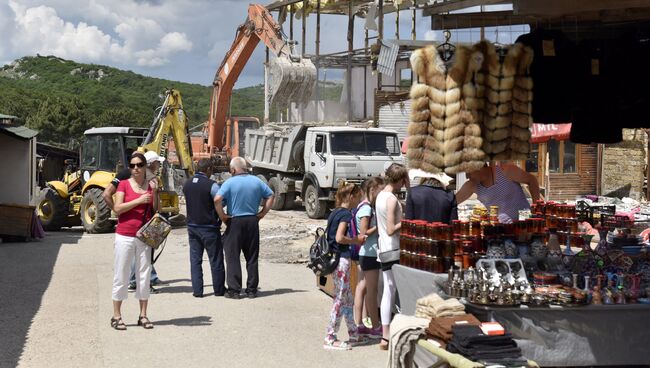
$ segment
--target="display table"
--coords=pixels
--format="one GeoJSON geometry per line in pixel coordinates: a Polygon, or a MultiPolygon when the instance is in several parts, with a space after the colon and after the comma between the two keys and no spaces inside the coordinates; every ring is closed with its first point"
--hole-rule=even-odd
{"type": "MultiPolygon", "coordinates": [[[[628,365],[650,365],[650,356],[647,349],[650,344],[650,305],[635,304],[603,306],[592,305],[581,307],[514,307],[482,306],[467,303],[467,312],[484,321],[498,321],[512,334],[521,348],[524,356],[543,366],[628,365]]],[[[413,313],[417,299],[433,292],[441,293],[443,289],[440,280],[446,281],[446,275],[429,273],[397,265],[393,267],[397,289],[399,294],[403,313],[413,313]]]]}

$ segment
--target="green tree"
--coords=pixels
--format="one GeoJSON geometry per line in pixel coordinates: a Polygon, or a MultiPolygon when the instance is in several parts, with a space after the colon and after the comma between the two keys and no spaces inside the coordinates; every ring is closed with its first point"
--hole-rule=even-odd
{"type": "Polygon", "coordinates": [[[53,98],[48,98],[41,103],[37,111],[26,120],[29,127],[39,131],[39,139],[46,142],[64,144],[68,144],[71,139],[79,139],[83,136],[83,132],[89,127],[88,119],[83,102],[79,99],[75,97],[68,98],[57,97],[53,98]]]}
{"type": "Polygon", "coordinates": [[[112,108],[105,110],[95,118],[93,120],[93,127],[119,126],[128,126],[130,127],[147,126],[148,120],[146,117],[130,108],[123,107],[119,108],[112,108]]]}

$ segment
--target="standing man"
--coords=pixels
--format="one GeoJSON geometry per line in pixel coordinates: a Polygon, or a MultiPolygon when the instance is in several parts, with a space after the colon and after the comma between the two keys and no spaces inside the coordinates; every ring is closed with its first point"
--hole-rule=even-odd
{"type": "Polygon", "coordinates": [[[185,196],[187,209],[187,225],[190,249],[191,279],[194,297],[203,297],[203,272],[202,268],[203,252],[207,251],[210,264],[214,296],[224,296],[225,272],[223,250],[220,231],[221,221],[215,209],[216,196],[219,190],[219,185],[209,178],[212,174],[211,163],[209,159],[200,159],[197,164],[197,168],[195,176],[187,181],[183,187],[183,192],[185,196]]]}
{"type": "Polygon", "coordinates": [[[240,255],[242,250],[246,261],[247,275],[246,296],[250,298],[256,298],[259,280],[258,268],[259,246],[259,222],[269,211],[273,202],[273,192],[268,185],[255,176],[248,173],[246,161],[241,157],[234,157],[230,163],[230,172],[233,176],[222,185],[214,199],[216,209],[220,218],[227,226],[225,234],[224,249],[226,257],[228,289],[224,295],[228,298],[240,299],[242,284],[242,274],[240,262],[240,255]],[[224,212],[222,200],[227,201],[228,215],[224,212]],[[265,199],[264,206],[261,212],[258,211],[261,200],[265,199]]]}

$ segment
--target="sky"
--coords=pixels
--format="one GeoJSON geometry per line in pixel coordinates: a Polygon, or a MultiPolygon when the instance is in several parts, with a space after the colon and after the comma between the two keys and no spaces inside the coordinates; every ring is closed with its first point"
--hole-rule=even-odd
{"type": "MultiPolygon", "coordinates": [[[[210,85],[226,51],[230,48],[238,25],[245,21],[249,0],[48,0],[1,0],[0,8],[0,66],[24,56],[51,55],[79,62],[107,65],[149,76],[197,84],[210,85]]],[[[321,19],[321,53],[344,51],[346,47],[347,16],[323,15],[321,19]]],[[[260,43],[234,87],[238,88],[263,83],[264,48],[260,43]]],[[[417,20],[418,39],[441,39],[439,33],[430,31],[430,18],[422,18],[419,10],[417,20]]],[[[307,17],[307,53],[314,53],[315,14],[307,17]]],[[[402,38],[410,38],[410,11],[402,12],[400,27],[402,38]]],[[[355,21],[355,48],[363,47],[364,19],[355,21]]],[[[395,38],[395,14],[390,14],[385,17],[385,38],[395,38]]],[[[470,38],[478,39],[474,33],[456,33],[456,40],[470,38]]],[[[300,43],[300,21],[295,22],[295,36],[300,43]]],[[[288,21],[283,27],[288,35],[288,21]]]]}

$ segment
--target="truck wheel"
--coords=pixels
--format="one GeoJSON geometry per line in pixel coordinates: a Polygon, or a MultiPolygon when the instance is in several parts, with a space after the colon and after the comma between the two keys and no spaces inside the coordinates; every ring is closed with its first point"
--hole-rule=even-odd
{"type": "Polygon", "coordinates": [[[258,174],[257,177],[263,182],[268,185],[269,183],[265,176],[261,175],[263,174],[258,174]]]}
{"type": "Polygon", "coordinates": [[[286,198],[285,193],[280,193],[280,189],[281,185],[279,177],[271,177],[268,184],[274,193],[274,199],[272,204],[271,209],[276,210],[281,210],[284,208],[285,198],[286,198]]]}
{"type": "Polygon", "coordinates": [[[50,231],[54,231],[58,230],[65,225],[69,212],[69,204],[65,198],[60,197],[56,191],[52,188],[46,186],[39,194],[36,200],[37,212],[44,229],[50,231]]]}
{"type": "Polygon", "coordinates": [[[99,188],[91,188],[85,193],[81,203],[80,216],[86,232],[91,233],[105,233],[113,230],[114,224],[110,219],[111,211],[107,204],[102,197],[103,191],[99,188]]]}
{"type": "Polygon", "coordinates": [[[319,200],[319,194],[317,189],[312,183],[307,188],[305,192],[304,204],[308,217],[314,219],[319,219],[323,218],[326,212],[327,208],[327,202],[319,200]]]}
{"type": "Polygon", "coordinates": [[[285,193],[285,197],[283,209],[286,210],[293,210],[295,203],[296,194],[295,192],[285,193]]]}

